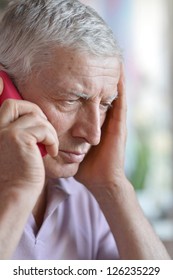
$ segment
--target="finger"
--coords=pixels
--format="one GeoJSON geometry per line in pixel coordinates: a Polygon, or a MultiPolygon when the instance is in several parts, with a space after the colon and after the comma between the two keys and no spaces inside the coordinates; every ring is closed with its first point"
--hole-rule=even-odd
{"type": "Polygon", "coordinates": [[[4,87],[3,82],[3,80],[0,76],[0,95],[1,95],[4,87]]]}
{"type": "Polygon", "coordinates": [[[123,107],[126,106],[126,97],[125,82],[125,78],[123,65],[122,67],[121,65],[120,76],[118,84],[118,95],[117,104],[121,106],[119,107],[123,107]]]}
{"type": "Polygon", "coordinates": [[[52,133],[52,134],[54,137],[56,142],[58,142],[57,134],[55,129],[50,122],[39,115],[33,112],[32,113],[25,115],[16,120],[16,121],[9,126],[9,128],[13,129],[13,131],[17,131],[22,130],[31,131],[31,136],[32,134],[32,129],[34,129],[34,130],[40,127],[42,127],[47,130],[48,133],[52,133]]]}
{"type": "Polygon", "coordinates": [[[126,98],[125,81],[124,75],[124,71],[122,68],[121,72],[120,77],[118,84],[118,98],[114,101],[113,105],[113,109],[112,111],[113,117],[120,121],[125,121],[126,119],[127,107],[126,98]]]}
{"type": "Polygon", "coordinates": [[[48,130],[48,128],[44,126],[40,125],[41,126],[34,127],[30,127],[25,130],[25,133],[21,133],[20,138],[20,143],[25,143],[31,151],[33,147],[34,146],[38,143],[41,143],[46,146],[45,147],[48,154],[53,157],[57,156],[58,152],[58,148],[59,144],[58,140],[57,135],[53,133],[53,130],[48,130]]]}
{"type": "Polygon", "coordinates": [[[53,128],[49,121],[42,116],[35,112],[32,112],[28,113],[19,117],[15,122],[10,123],[9,128],[12,126],[13,128],[20,129],[25,129],[31,127],[37,126],[44,125],[49,128],[50,126],[50,129],[53,128]]]}
{"type": "Polygon", "coordinates": [[[38,114],[44,118],[47,119],[46,115],[45,115],[39,107],[35,104],[28,101],[20,100],[9,99],[4,101],[0,109],[0,126],[3,127],[13,122],[20,117],[26,114],[34,112],[38,114]]]}

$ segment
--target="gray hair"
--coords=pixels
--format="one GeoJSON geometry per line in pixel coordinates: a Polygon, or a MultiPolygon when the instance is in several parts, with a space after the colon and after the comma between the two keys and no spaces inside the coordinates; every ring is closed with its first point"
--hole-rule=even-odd
{"type": "Polygon", "coordinates": [[[14,0],[16,1],[11,1],[0,23],[0,69],[5,71],[18,82],[26,79],[27,76],[36,65],[40,67],[49,61],[53,51],[57,47],[67,47],[72,49],[86,52],[93,55],[109,57],[114,55],[121,61],[121,52],[114,37],[113,33],[101,17],[97,14],[95,10],[88,6],[86,6],[77,0],[14,0]]]}

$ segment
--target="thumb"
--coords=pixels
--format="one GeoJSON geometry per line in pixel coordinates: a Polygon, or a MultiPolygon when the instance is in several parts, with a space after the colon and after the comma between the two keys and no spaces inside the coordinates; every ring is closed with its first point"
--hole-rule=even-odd
{"type": "Polygon", "coordinates": [[[0,76],[0,95],[1,95],[4,87],[2,78],[0,76]]]}

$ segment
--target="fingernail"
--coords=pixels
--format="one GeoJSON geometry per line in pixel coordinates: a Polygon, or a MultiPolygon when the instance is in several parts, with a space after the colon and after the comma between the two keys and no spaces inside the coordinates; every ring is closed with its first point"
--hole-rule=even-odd
{"type": "Polygon", "coordinates": [[[1,77],[0,78],[0,96],[2,94],[3,88],[3,81],[1,77]]]}

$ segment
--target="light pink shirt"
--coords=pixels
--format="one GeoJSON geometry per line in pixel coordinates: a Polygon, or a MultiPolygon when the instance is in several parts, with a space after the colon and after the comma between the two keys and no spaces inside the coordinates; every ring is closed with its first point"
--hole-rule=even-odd
{"type": "Polygon", "coordinates": [[[12,258],[13,259],[42,259],[76,260],[81,259],[85,260],[90,259],[117,259],[118,255],[117,248],[107,223],[95,199],[87,190],[84,186],[80,184],[72,178],[68,178],[50,182],[48,189],[48,202],[43,223],[39,231],[37,233],[37,227],[33,215],[31,214],[24,229],[24,231],[18,246],[12,258]]]}

